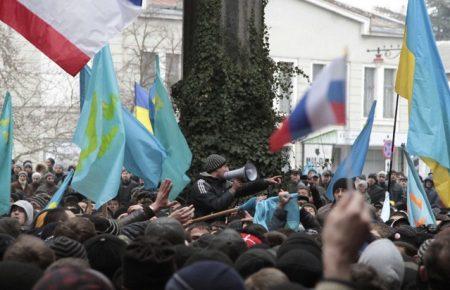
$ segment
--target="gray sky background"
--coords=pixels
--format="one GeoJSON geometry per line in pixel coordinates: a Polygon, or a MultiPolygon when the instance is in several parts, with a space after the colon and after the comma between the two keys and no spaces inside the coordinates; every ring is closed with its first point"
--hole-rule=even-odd
{"type": "Polygon", "coordinates": [[[357,7],[368,11],[372,11],[373,7],[380,6],[388,8],[394,11],[399,12],[405,13],[406,12],[407,4],[408,0],[337,0],[337,1],[357,7]]]}

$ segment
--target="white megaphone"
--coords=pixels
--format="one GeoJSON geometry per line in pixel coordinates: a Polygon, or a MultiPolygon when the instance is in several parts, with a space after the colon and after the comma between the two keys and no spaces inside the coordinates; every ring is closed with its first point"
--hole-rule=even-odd
{"type": "Polygon", "coordinates": [[[225,172],[224,177],[225,179],[229,180],[239,178],[243,179],[246,181],[254,181],[257,179],[258,175],[257,169],[253,163],[247,161],[246,165],[240,168],[231,171],[225,172]]]}

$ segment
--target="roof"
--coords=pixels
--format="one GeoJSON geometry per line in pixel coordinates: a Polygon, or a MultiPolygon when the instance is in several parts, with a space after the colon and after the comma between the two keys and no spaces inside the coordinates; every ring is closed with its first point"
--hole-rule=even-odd
{"type": "Polygon", "coordinates": [[[403,38],[403,31],[404,23],[396,19],[383,15],[372,12],[370,12],[354,7],[335,0],[302,0],[304,1],[327,10],[358,22],[362,24],[362,34],[368,36],[377,36],[396,37],[403,38]]]}

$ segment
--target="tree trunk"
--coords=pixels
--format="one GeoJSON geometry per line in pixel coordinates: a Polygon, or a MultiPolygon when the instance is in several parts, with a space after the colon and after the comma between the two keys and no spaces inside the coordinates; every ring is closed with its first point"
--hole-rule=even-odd
{"type": "MultiPolygon", "coordinates": [[[[224,51],[232,60],[241,65],[247,62],[249,43],[249,27],[252,20],[255,27],[260,34],[263,30],[263,0],[219,0],[221,4],[220,19],[220,31],[222,38],[222,44],[224,51]]],[[[194,53],[193,48],[194,38],[196,34],[196,23],[202,16],[202,12],[198,10],[200,1],[215,1],[213,0],[184,0],[183,46],[183,78],[189,73],[189,57],[194,53]]]]}

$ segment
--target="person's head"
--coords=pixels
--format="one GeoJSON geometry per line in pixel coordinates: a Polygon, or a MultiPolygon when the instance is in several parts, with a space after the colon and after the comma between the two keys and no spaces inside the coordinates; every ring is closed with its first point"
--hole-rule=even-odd
{"type": "Polygon", "coordinates": [[[176,270],[175,252],[172,248],[172,244],[164,239],[157,237],[140,236],[128,245],[124,254],[123,259],[122,271],[123,275],[123,287],[127,290],[144,290],[150,287],[155,290],[164,289],[167,282],[176,270]]]}
{"type": "Polygon", "coordinates": [[[45,162],[48,169],[52,169],[55,164],[55,160],[52,158],[48,158],[45,162]]]}
{"type": "Polygon", "coordinates": [[[359,258],[358,263],[364,264],[372,267],[386,284],[391,289],[399,289],[403,281],[405,273],[404,261],[400,253],[394,244],[389,239],[378,239],[367,246],[364,250],[359,258]]]}
{"type": "Polygon", "coordinates": [[[420,266],[419,273],[420,280],[424,282],[428,285],[428,289],[435,290],[441,290],[448,289],[448,284],[450,280],[450,229],[447,229],[436,235],[434,240],[430,243],[428,248],[423,255],[423,265],[420,266]]]}
{"type": "Polygon", "coordinates": [[[91,267],[107,276],[108,278],[112,279],[116,271],[121,267],[122,263],[122,258],[125,252],[127,246],[126,242],[118,237],[108,234],[102,234],[91,238],[85,241],[84,244],[91,267]]]}
{"type": "Polygon", "coordinates": [[[40,212],[37,216],[34,223],[34,227],[37,228],[41,228],[51,223],[62,222],[68,221],[69,217],[66,212],[63,208],[55,208],[53,209],[48,209],[40,212]]]}
{"type": "Polygon", "coordinates": [[[322,261],[311,253],[303,249],[296,249],[290,251],[283,255],[279,257],[276,262],[276,268],[280,270],[285,274],[286,274],[290,281],[298,283],[306,287],[314,288],[316,284],[322,276],[322,261]]]}
{"type": "Polygon", "coordinates": [[[60,236],[52,239],[47,243],[50,248],[54,251],[56,260],[64,258],[79,258],[87,261],[87,253],[85,247],[79,242],[64,236],[60,236]]]}
{"type": "Polygon", "coordinates": [[[303,204],[303,208],[309,213],[313,216],[316,216],[317,214],[317,209],[315,205],[310,203],[305,203],[307,204],[303,204]]]}
{"type": "Polygon", "coordinates": [[[112,211],[112,213],[114,213],[119,209],[120,205],[119,201],[117,199],[113,199],[111,200],[107,203],[107,205],[108,209],[112,211]]]}
{"type": "Polygon", "coordinates": [[[274,288],[284,283],[289,282],[288,277],[284,273],[279,270],[275,268],[264,268],[255,273],[248,277],[245,281],[245,286],[247,290],[269,290],[270,288],[274,288]]]}
{"type": "Polygon", "coordinates": [[[367,192],[368,185],[367,181],[363,180],[359,180],[356,184],[356,187],[359,192],[363,194],[367,192]]]}
{"type": "Polygon", "coordinates": [[[206,223],[197,223],[190,225],[187,229],[187,234],[189,235],[190,241],[195,241],[199,239],[202,235],[210,233],[210,226],[206,223]]]}
{"type": "Polygon", "coordinates": [[[297,192],[299,196],[304,196],[308,198],[309,200],[311,197],[311,193],[309,187],[303,185],[299,185],[301,186],[298,186],[297,192]]]}
{"type": "Polygon", "coordinates": [[[36,165],[35,171],[41,174],[41,175],[46,174],[44,173],[48,170],[47,169],[46,165],[40,163],[36,165]]]}
{"type": "Polygon", "coordinates": [[[428,189],[430,189],[434,187],[434,183],[432,178],[428,177],[426,179],[425,177],[424,183],[424,187],[428,189]]]}
{"type": "Polygon", "coordinates": [[[27,226],[31,224],[33,220],[33,206],[27,201],[23,200],[19,200],[12,205],[10,213],[10,217],[14,218],[18,220],[20,225],[23,226],[27,226]]]}
{"type": "Polygon", "coordinates": [[[333,195],[335,199],[336,203],[337,202],[346,194],[351,190],[353,190],[354,183],[351,179],[343,178],[339,178],[333,185],[333,195]]]}
{"type": "Polygon", "coordinates": [[[385,171],[379,171],[377,175],[378,183],[382,184],[386,182],[386,175],[387,175],[385,171]]]}
{"type": "Polygon", "coordinates": [[[215,236],[208,248],[214,250],[218,250],[226,254],[232,261],[236,261],[236,260],[241,254],[247,250],[247,245],[240,235],[234,230],[230,229],[226,229],[215,236]]]}
{"type": "Polygon", "coordinates": [[[20,171],[18,175],[18,181],[21,183],[27,183],[27,177],[28,179],[27,172],[25,171],[20,171]]]}
{"type": "Polygon", "coordinates": [[[300,174],[298,170],[291,170],[290,176],[290,180],[295,183],[301,182],[300,181],[300,174]]]}
{"type": "Polygon", "coordinates": [[[332,174],[333,173],[329,170],[325,170],[322,174],[321,179],[322,184],[329,184],[331,180],[332,174]]]}
{"type": "Polygon", "coordinates": [[[8,217],[2,217],[4,218],[0,218],[0,233],[9,235],[13,237],[14,238],[16,238],[20,235],[21,231],[21,227],[19,222],[17,219],[8,217]]]}
{"type": "Polygon", "coordinates": [[[217,154],[212,154],[208,156],[204,165],[204,168],[206,172],[217,178],[219,178],[223,179],[224,177],[225,172],[228,172],[229,170],[225,157],[222,156],[217,154]]]}
{"type": "Polygon", "coordinates": [[[75,217],[63,222],[58,224],[55,230],[55,236],[65,236],[75,240],[81,243],[92,237],[96,235],[95,225],[89,219],[82,217],[75,217]]]}
{"type": "Polygon", "coordinates": [[[46,272],[42,278],[37,282],[33,289],[34,290],[62,289],[69,290],[87,289],[106,290],[113,290],[114,288],[111,282],[102,274],[92,269],[83,269],[79,267],[66,266],[64,267],[58,267],[46,272]]]}
{"type": "Polygon", "coordinates": [[[232,289],[235,290],[245,290],[244,282],[237,272],[231,267],[222,263],[214,261],[203,261],[191,265],[176,272],[168,282],[165,290],[201,290],[205,289],[226,290],[232,289]]]}
{"type": "Polygon", "coordinates": [[[31,290],[38,280],[42,277],[43,273],[42,269],[32,264],[28,263],[13,261],[2,261],[0,264],[0,289],[11,290],[31,290]]]}
{"type": "Polygon", "coordinates": [[[123,169],[121,175],[122,181],[126,183],[130,181],[131,177],[131,172],[130,174],[127,170],[123,169]]]}
{"type": "Polygon", "coordinates": [[[63,166],[60,164],[55,164],[53,169],[54,169],[55,174],[63,174],[64,170],[63,166]]]}
{"type": "Polygon", "coordinates": [[[251,249],[239,256],[235,263],[235,268],[240,274],[244,279],[264,268],[273,267],[275,266],[275,256],[270,252],[266,250],[260,249],[251,249]]]}
{"type": "Polygon", "coordinates": [[[57,268],[66,267],[75,267],[81,269],[91,269],[89,262],[87,259],[75,258],[71,257],[67,257],[65,258],[61,258],[52,263],[46,270],[46,272],[48,272],[52,271],[57,268]]]}
{"type": "Polygon", "coordinates": [[[23,170],[22,166],[18,164],[15,164],[13,168],[14,174],[17,174],[15,175],[19,174],[19,172],[23,170]]]}
{"type": "Polygon", "coordinates": [[[376,271],[370,266],[362,264],[353,264],[351,267],[351,279],[352,283],[356,286],[356,289],[379,290],[387,290],[383,281],[376,271]]]}
{"type": "Polygon", "coordinates": [[[25,163],[24,165],[24,169],[28,174],[33,172],[32,164],[30,163],[25,163]]]}
{"type": "Polygon", "coordinates": [[[44,176],[45,182],[49,185],[54,185],[55,183],[55,178],[54,174],[53,174],[49,172],[50,173],[48,173],[44,176]]]}
{"type": "Polygon", "coordinates": [[[407,178],[403,175],[401,175],[399,179],[399,184],[400,184],[402,188],[406,189],[407,185],[407,178]]]}
{"type": "Polygon", "coordinates": [[[372,173],[373,174],[369,174],[367,180],[368,186],[371,186],[377,183],[378,181],[377,182],[377,178],[376,174],[372,173]]]}
{"type": "Polygon", "coordinates": [[[145,235],[153,237],[159,237],[168,241],[174,245],[179,244],[184,244],[186,240],[186,234],[180,222],[173,218],[163,217],[164,218],[159,218],[153,221],[148,224],[145,230],[145,235]]]}
{"type": "Polygon", "coordinates": [[[32,174],[32,182],[36,184],[39,183],[40,183],[42,176],[39,172],[36,172],[32,174]]]}
{"type": "Polygon", "coordinates": [[[26,235],[21,235],[6,251],[3,258],[4,261],[14,261],[33,264],[44,270],[55,260],[54,252],[40,239],[32,236],[26,235]]]}
{"type": "Polygon", "coordinates": [[[315,171],[310,171],[310,173],[308,173],[308,183],[312,185],[317,185],[319,182],[319,174],[315,171]]]}

